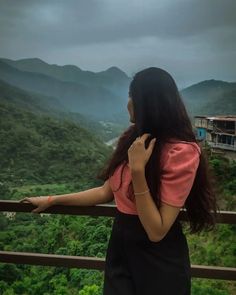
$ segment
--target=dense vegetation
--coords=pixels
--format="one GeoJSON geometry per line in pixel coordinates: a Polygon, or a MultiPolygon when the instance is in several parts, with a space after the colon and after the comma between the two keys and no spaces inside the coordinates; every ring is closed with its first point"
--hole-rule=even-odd
{"type": "Polygon", "coordinates": [[[34,184],[73,183],[80,183],[89,179],[93,179],[95,173],[104,161],[110,149],[101,141],[94,139],[93,135],[86,130],[68,121],[59,122],[49,117],[41,116],[42,117],[35,116],[29,112],[18,112],[13,108],[6,105],[0,105],[0,124],[1,128],[0,132],[1,144],[0,148],[1,166],[0,175],[2,182],[7,182],[11,187],[14,185],[34,184]]]}
{"type": "Polygon", "coordinates": [[[235,98],[236,92],[236,82],[228,82],[217,80],[212,79],[212,80],[203,81],[186,88],[181,91],[182,97],[190,115],[190,116],[199,115],[206,115],[210,116],[235,114],[234,110],[236,109],[236,102],[235,98]]]}
{"type": "MultiPolygon", "coordinates": [[[[112,150],[91,133],[77,124],[68,120],[59,120],[43,115],[36,115],[29,111],[24,111],[9,104],[5,101],[0,101],[0,157],[1,167],[0,176],[1,180],[0,187],[1,199],[11,199],[16,200],[28,196],[70,193],[102,184],[95,176],[112,150]]],[[[46,214],[0,213],[0,250],[11,251],[18,251],[88,256],[105,257],[106,251],[111,229],[113,218],[100,217],[73,216],[46,214]]],[[[103,272],[75,268],[47,267],[0,263],[0,294],[6,295],[19,294],[57,294],[102,295],[103,272]]],[[[202,233],[198,235],[187,235],[189,245],[192,264],[212,265],[234,267],[236,263],[235,225],[218,224],[216,230],[209,233],[202,233]]],[[[217,178],[218,200],[222,210],[236,210],[235,198],[236,186],[236,162],[217,156],[209,156],[211,166],[217,178]]],[[[236,291],[232,282],[216,280],[194,279],[192,281],[192,295],[231,295],[236,291]]],[[[187,231],[187,226],[183,228],[187,231]]]]}
{"type": "Polygon", "coordinates": [[[47,96],[55,98],[60,101],[60,103],[73,112],[81,113],[87,117],[91,116],[97,120],[114,121],[112,122],[120,121],[120,113],[125,113],[126,116],[122,116],[122,119],[128,117],[124,109],[124,103],[127,98],[127,90],[129,78],[121,71],[115,68],[108,69],[106,72],[96,74],[92,72],[82,71],[78,69],[74,71],[75,67],[73,69],[66,67],[61,67],[61,71],[55,72],[46,66],[44,70],[40,67],[44,64],[40,63],[39,67],[33,62],[32,67],[27,70],[20,70],[18,65],[13,62],[11,65],[7,62],[0,59],[0,75],[1,79],[10,84],[21,88],[29,92],[35,92],[47,96]],[[59,80],[58,73],[60,77],[59,80]]]}
{"type": "Polygon", "coordinates": [[[21,113],[30,112],[37,115],[46,115],[51,118],[54,118],[60,121],[68,120],[77,124],[81,127],[93,132],[93,137],[94,137],[107,141],[120,134],[125,127],[126,124],[125,121],[121,124],[117,122],[100,121],[94,120],[92,116],[85,116],[80,113],[70,111],[56,98],[25,90],[21,88],[12,85],[0,79],[0,94],[1,112],[3,116],[2,120],[14,120],[13,114],[20,112],[21,113]],[[8,117],[6,117],[6,113],[8,113],[8,117]]]}

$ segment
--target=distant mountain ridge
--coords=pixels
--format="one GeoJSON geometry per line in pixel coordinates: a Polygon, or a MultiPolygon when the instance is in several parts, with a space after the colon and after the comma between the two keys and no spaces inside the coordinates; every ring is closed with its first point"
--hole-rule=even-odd
{"type": "MultiPolygon", "coordinates": [[[[182,93],[185,94],[189,95],[194,94],[203,94],[205,95],[207,91],[210,94],[217,91],[217,92],[222,91],[222,92],[226,90],[231,90],[235,89],[236,85],[236,82],[228,82],[219,80],[211,79],[209,80],[201,81],[201,82],[194,84],[182,90],[182,93]]],[[[193,98],[195,97],[190,97],[193,98]]]]}
{"type": "Polygon", "coordinates": [[[198,115],[217,115],[236,114],[236,82],[229,82],[211,79],[212,80],[206,80],[190,86],[182,90],[181,94],[185,104],[191,116],[198,115]]]}
{"type": "Polygon", "coordinates": [[[70,183],[78,184],[85,181],[98,182],[94,177],[100,170],[102,164],[111,151],[104,142],[86,129],[68,120],[57,120],[53,117],[36,115],[35,113],[18,108],[12,104],[4,102],[0,99],[0,149],[1,169],[0,173],[1,181],[6,183],[10,186],[29,184],[70,183]]]}
{"type": "Polygon", "coordinates": [[[91,116],[95,119],[102,120],[104,119],[111,120],[119,113],[123,110],[125,102],[124,98],[116,94],[110,90],[102,86],[90,84],[89,86],[83,83],[63,81],[41,73],[24,71],[18,69],[0,60],[0,79],[1,79],[8,83],[26,90],[36,92],[48,96],[55,97],[67,108],[74,112],[78,112],[87,116],[91,116]]]}
{"type": "Polygon", "coordinates": [[[23,109],[29,111],[36,113],[46,113],[51,114],[56,111],[66,111],[65,106],[62,105],[59,100],[53,97],[45,96],[41,94],[33,93],[28,91],[28,92],[18,87],[12,85],[0,79],[0,102],[4,102],[23,109]]]}
{"type": "MultiPolygon", "coordinates": [[[[52,97],[56,98],[67,109],[75,113],[79,113],[86,117],[94,120],[115,122],[120,124],[127,125],[129,120],[127,109],[128,89],[131,79],[122,71],[118,67],[112,66],[106,70],[96,73],[89,71],[85,71],[74,65],[68,65],[60,66],[53,64],[51,65],[37,58],[16,60],[4,59],[0,59],[0,79],[12,85],[30,92],[36,92],[40,95],[52,97]]],[[[211,79],[200,82],[185,88],[180,91],[182,97],[190,116],[201,115],[236,114],[236,82],[228,82],[211,79]]]]}
{"type": "Polygon", "coordinates": [[[37,115],[48,116],[57,119],[61,121],[68,120],[75,123],[81,127],[86,129],[93,133],[93,135],[101,140],[106,141],[111,139],[111,130],[115,137],[120,133],[121,128],[119,124],[104,124],[103,122],[99,122],[83,115],[79,113],[73,112],[70,111],[63,106],[58,99],[40,94],[32,92],[27,91],[20,88],[12,85],[0,80],[0,109],[8,109],[13,108],[18,111],[19,114],[26,111],[37,115]]]}
{"type": "Polygon", "coordinates": [[[53,77],[62,81],[81,83],[85,84],[89,86],[91,85],[102,86],[108,89],[115,89],[117,85],[124,83],[126,86],[127,80],[131,79],[124,72],[117,67],[113,66],[104,71],[97,72],[97,73],[90,71],[85,71],[74,65],[67,65],[61,66],[54,64],[49,64],[45,62],[38,58],[22,59],[16,61],[8,59],[1,58],[0,60],[22,71],[45,74],[45,75],[53,77]]]}

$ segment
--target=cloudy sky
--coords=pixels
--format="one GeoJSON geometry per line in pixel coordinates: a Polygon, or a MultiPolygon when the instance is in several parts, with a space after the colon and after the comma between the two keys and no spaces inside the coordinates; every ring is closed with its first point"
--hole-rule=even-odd
{"type": "Polygon", "coordinates": [[[180,88],[182,88],[206,79],[218,79],[226,81],[236,81],[236,0],[118,0],[0,0],[0,57],[15,59],[38,57],[49,63],[54,63],[59,65],[70,64],[76,65],[83,70],[90,70],[96,72],[102,71],[112,66],[117,66],[131,77],[136,72],[144,68],[151,66],[161,67],[171,73],[180,88]]]}

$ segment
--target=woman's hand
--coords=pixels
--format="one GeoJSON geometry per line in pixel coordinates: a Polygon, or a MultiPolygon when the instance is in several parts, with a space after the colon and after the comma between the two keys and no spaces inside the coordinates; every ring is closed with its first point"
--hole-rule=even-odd
{"type": "Polygon", "coordinates": [[[52,200],[49,199],[49,196],[39,196],[37,197],[27,197],[20,200],[19,202],[23,203],[24,202],[31,203],[35,206],[37,206],[38,207],[34,209],[30,212],[34,213],[38,213],[42,211],[43,211],[49,207],[53,205],[52,200]]]}
{"type": "Polygon", "coordinates": [[[145,145],[145,140],[152,134],[146,133],[145,132],[142,136],[137,138],[132,144],[128,150],[129,166],[131,170],[135,171],[144,169],[152,153],[156,139],[157,138],[153,138],[150,142],[146,150],[145,145]]]}

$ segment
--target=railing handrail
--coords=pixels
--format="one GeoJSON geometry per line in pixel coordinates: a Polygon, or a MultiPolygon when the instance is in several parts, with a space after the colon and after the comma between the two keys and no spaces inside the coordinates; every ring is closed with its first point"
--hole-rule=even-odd
{"type": "MultiPolygon", "coordinates": [[[[50,254],[17,252],[5,251],[0,251],[0,261],[7,263],[14,263],[38,265],[51,266],[78,267],[91,269],[104,270],[105,264],[105,259],[96,257],[75,256],[50,254]]],[[[101,216],[114,217],[117,211],[117,206],[107,203],[105,204],[101,204],[94,206],[76,206],[54,205],[39,213],[48,214],[86,215],[93,216],[101,216]]],[[[192,277],[228,280],[236,280],[236,268],[215,266],[191,265],[191,271],[192,277]]],[[[15,200],[0,200],[0,211],[5,212],[26,212],[30,213],[36,207],[29,203],[21,203],[15,200]]],[[[218,211],[216,219],[217,223],[236,224],[236,211],[218,211]]],[[[188,221],[186,210],[182,208],[177,218],[182,221],[188,221]]]]}
{"type": "MultiPolygon", "coordinates": [[[[105,264],[105,259],[97,257],[77,256],[66,255],[48,254],[40,253],[18,252],[4,251],[0,251],[0,261],[2,262],[11,263],[26,264],[46,266],[66,267],[73,268],[80,268],[100,270],[100,271],[104,270],[105,264]]],[[[211,266],[205,265],[191,265],[191,276],[201,278],[219,279],[226,280],[236,280],[236,268],[230,267],[211,266]]]]}
{"type": "MultiPolygon", "coordinates": [[[[115,216],[117,209],[116,205],[111,204],[107,203],[105,204],[101,204],[93,206],[77,206],[59,205],[55,205],[48,208],[45,211],[39,212],[42,213],[58,214],[75,215],[103,216],[112,217],[115,216]]],[[[9,212],[26,212],[30,213],[36,207],[29,203],[21,203],[15,200],[0,200],[0,211],[9,212]]],[[[236,211],[228,211],[220,210],[217,214],[217,223],[236,224],[236,211]]],[[[186,210],[182,208],[177,218],[182,221],[188,221],[186,210]]]]}

